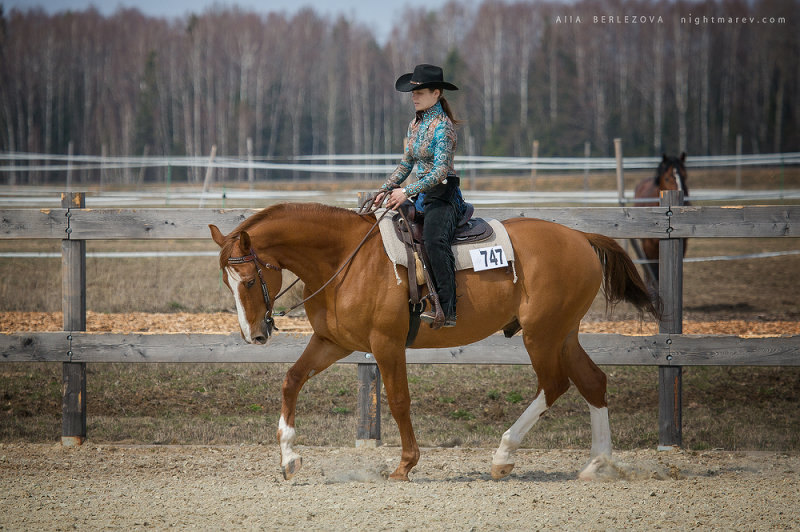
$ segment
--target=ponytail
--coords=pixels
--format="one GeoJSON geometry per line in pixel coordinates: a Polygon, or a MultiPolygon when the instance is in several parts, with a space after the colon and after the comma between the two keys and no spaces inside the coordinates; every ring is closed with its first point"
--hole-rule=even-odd
{"type": "Polygon", "coordinates": [[[440,103],[445,113],[454,125],[458,125],[462,122],[456,119],[453,113],[447,100],[443,95],[444,91],[442,89],[442,95],[439,100],[439,104],[440,103]]]}

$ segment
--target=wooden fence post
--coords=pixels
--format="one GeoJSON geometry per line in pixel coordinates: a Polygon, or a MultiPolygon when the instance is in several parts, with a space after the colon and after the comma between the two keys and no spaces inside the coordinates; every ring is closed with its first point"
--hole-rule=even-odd
{"type": "MultiPolygon", "coordinates": [[[[476,190],[476,169],[474,168],[475,163],[473,160],[472,164],[473,168],[469,169],[469,177],[468,186],[469,190],[476,190]]],[[[467,140],[468,152],[469,155],[474,157],[476,155],[475,142],[474,136],[470,135],[467,140]]]]}
{"type": "MultiPolygon", "coordinates": [[[[69,332],[86,330],[86,294],[85,290],[86,272],[85,264],[86,254],[86,240],[74,240],[70,238],[72,230],[70,226],[71,209],[81,209],[85,207],[85,192],[69,193],[62,194],[62,207],[67,209],[67,226],[65,238],[62,242],[62,295],[63,329],[69,332]]],[[[62,381],[62,446],[80,446],[86,438],[86,363],[63,362],[62,381]]],[[[67,355],[72,359],[72,352],[69,348],[67,355]]]]}
{"type": "Polygon", "coordinates": [[[618,203],[621,207],[625,205],[624,173],[623,163],[622,140],[621,138],[615,138],[614,140],[616,167],[616,176],[618,196],[618,203]]]}
{"type": "Polygon", "coordinates": [[[741,190],[742,178],[741,168],[742,146],[742,134],[737,134],[736,141],[736,172],[735,187],[737,190],[741,190]]]}
{"type": "MultiPolygon", "coordinates": [[[[586,162],[584,167],[583,186],[584,194],[588,193],[589,189],[589,177],[590,163],[586,162]]],[[[584,146],[584,158],[588,161],[591,156],[591,144],[589,141],[585,141],[584,146]]],[[[585,203],[586,196],[584,196],[584,200],[581,204],[585,203]]]]}
{"type": "Polygon", "coordinates": [[[69,140],[68,145],[67,167],[66,180],[66,188],[67,192],[71,192],[72,186],[73,157],[74,145],[73,141],[69,140]]]}
{"type": "Polygon", "coordinates": [[[203,208],[205,204],[206,194],[207,194],[213,179],[214,171],[214,165],[213,165],[216,155],[217,147],[216,145],[212,145],[209,161],[206,171],[202,193],[199,204],[199,208],[203,208]]]}
{"type": "MultiPolygon", "coordinates": [[[[381,410],[380,405],[380,393],[381,381],[379,369],[375,363],[358,363],[358,372],[359,387],[358,396],[358,419],[356,447],[377,447],[380,443],[381,438],[380,421],[381,410]]],[[[366,358],[371,358],[371,354],[365,354],[366,358]]]]}
{"type": "MultiPolygon", "coordinates": [[[[358,363],[358,394],[357,413],[358,423],[355,447],[377,447],[380,443],[381,438],[380,419],[381,415],[380,400],[381,378],[379,369],[374,362],[358,363]]],[[[360,207],[369,192],[358,192],[358,206],[360,207]]],[[[373,361],[371,353],[365,353],[365,360],[373,361]]]]}
{"type": "Polygon", "coordinates": [[[251,137],[247,137],[246,142],[248,165],[247,171],[249,187],[249,190],[251,194],[251,208],[252,206],[252,195],[254,188],[254,179],[253,156],[254,151],[253,148],[253,141],[251,137]]]}
{"type": "MultiPolygon", "coordinates": [[[[663,334],[682,334],[683,245],[683,238],[666,238],[659,241],[659,292],[663,301],[663,315],[659,325],[659,332],[663,334]]],[[[666,450],[682,446],[682,366],[659,366],[659,450],[666,450]]],[[[673,207],[683,205],[683,191],[661,191],[660,203],[670,221],[667,232],[671,234],[673,207]]],[[[672,360],[672,355],[667,355],[668,360],[672,360]]],[[[666,340],[671,345],[671,339],[666,340]]]]}

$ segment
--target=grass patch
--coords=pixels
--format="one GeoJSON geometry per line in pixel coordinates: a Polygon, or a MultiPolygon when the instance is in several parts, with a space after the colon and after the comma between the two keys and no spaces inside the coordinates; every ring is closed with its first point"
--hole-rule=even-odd
{"type": "Polygon", "coordinates": [[[522,394],[518,392],[515,391],[510,393],[506,396],[506,400],[510,403],[515,404],[521,402],[523,398],[522,394]]]}
{"type": "MultiPolygon", "coordinates": [[[[280,412],[280,391],[287,364],[89,364],[87,368],[88,433],[90,441],[156,444],[213,444],[272,443],[280,412]]],[[[687,449],[767,450],[800,451],[800,418],[796,415],[800,398],[800,368],[773,368],[706,367],[683,369],[684,445],[687,449]]],[[[536,390],[536,380],[529,366],[471,366],[409,365],[409,376],[413,376],[411,416],[421,446],[447,446],[496,447],[502,434],[529,405],[527,398],[514,403],[503,399],[514,391],[529,399],[536,390]],[[441,385],[454,385],[452,396],[440,396],[441,385]]],[[[58,442],[61,429],[61,364],[35,363],[5,363],[0,366],[0,441],[58,442]]],[[[352,390],[358,378],[355,365],[336,365],[310,379],[300,394],[297,407],[298,442],[305,445],[351,446],[356,437],[357,395],[337,393],[342,390],[352,390]]],[[[604,367],[609,376],[609,410],[614,448],[622,449],[654,448],[658,441],[657,371],[654,367],[604,367]]],[[[586,403],[573,387],[546,412],[524,440],[523,447],[588,449],[591,444],[591,430],[586,403]]],[[[389,445],[400,445],[399,433],[389,411],[384,392],[382,396],[382,440],[389,445]]]]}
{"type": "Polygon", "coordinates": [[[460,409],[453,411],[450,415],[453,419],[462,420],[468,420],[475,419],[475,416],[467,410],[460,409]]]}

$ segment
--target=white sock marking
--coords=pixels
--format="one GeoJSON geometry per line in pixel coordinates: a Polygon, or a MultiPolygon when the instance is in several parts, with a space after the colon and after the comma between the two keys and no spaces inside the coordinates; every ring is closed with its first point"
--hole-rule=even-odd
{"type": "Polygon", "coordinates": [[[293,443],[296,435],[294,427],[289,427],[282,414],[279,420],[280,441],[281,457],[281,463],[282,467],[286,467],[291,460],[301,457],[292,448],[293,443]]]}
{"type": "Polygon", "coordinates": [[[592,442],[591,457],[604,456],[611,457],[612,451],[610,430],[607,407],[598,408],[589,404],[592,432],[592,442]]]}
{"type": "Polygon", "coordinates": [[[252,343],[250,327],[245,314],[239,291],[239,287],[241,283],[241,278],[233,268],[227,267],[226,269],[231,290],[234,296],[238,319],[242,334],[246,342],[252,343]]]}
{"type": "Polygon", "coordinates": [[[496,465],[504,465],[513,463],[513,454],[520,445],[523,438],[547,409],[546,398],[543,390],[534,400],[518,419],[502,436],[500,445],[495,453],[493,457],[492,463],[496,465]]]}

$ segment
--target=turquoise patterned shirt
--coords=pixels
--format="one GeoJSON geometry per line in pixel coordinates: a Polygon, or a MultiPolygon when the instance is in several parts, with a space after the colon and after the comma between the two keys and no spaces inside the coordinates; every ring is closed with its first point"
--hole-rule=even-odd
{"type": "Polygon", "coordinates": [[[401,184],[411,173],[415,161],[417,165],[417,181],[406,186],[405,191],[408,196],[426,192],[446,179],[448,175],[455,176],[453,162],[456,149],[456,132],[453,124],[444,111],[441,105],[438,101],[435,105],[417,115],[409,125],[407,135],[407,144],[400,164],[381,187],[382,190],[390,190],[401,184]]]}

